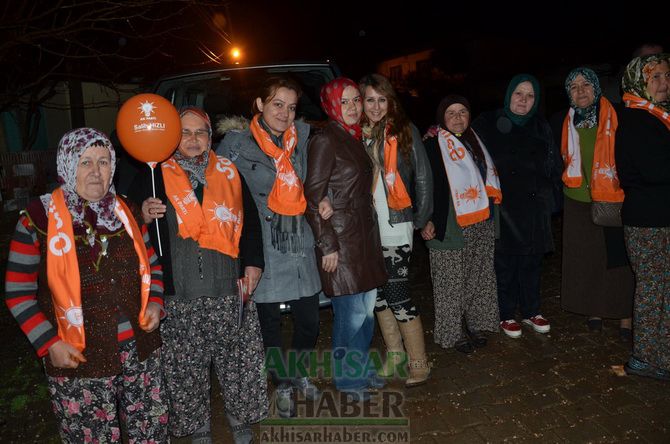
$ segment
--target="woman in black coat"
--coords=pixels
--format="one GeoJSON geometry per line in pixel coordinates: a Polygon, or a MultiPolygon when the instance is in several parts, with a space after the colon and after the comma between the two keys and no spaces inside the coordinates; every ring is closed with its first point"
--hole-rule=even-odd
{"type": "Polygon", "coordinates": [[[498,172],[504,197],[500,207],[500,236],[495,245],[495,265],[502,332],[511,337],[520,337],[522,327],[515,321],[516,310],[519,306],[523,321],[537,332],[546,334],[550,329],[550,324],[540,313],[540,285],[541,263],[544,254],[554,249],[551,231],[551,213],[554,206],[554,188],[560,179],[560,160],[549,125],[543,117],[537,114],[539,99],[539,84],[533,76],[521,74],[514,77],[508,86],[504,108],[483,114],[473,122],[473,127],[480,136],[489,150],[498,172]]]}

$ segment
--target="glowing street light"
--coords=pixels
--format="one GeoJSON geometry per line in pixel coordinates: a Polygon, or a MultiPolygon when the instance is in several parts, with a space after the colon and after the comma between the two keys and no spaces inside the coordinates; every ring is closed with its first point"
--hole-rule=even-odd
{"type": "Polygon", "coordinates": [[[238,64],[242,54],[239,48],[235,47],[231,50],[231,55],[236,64],[238,64]]]}

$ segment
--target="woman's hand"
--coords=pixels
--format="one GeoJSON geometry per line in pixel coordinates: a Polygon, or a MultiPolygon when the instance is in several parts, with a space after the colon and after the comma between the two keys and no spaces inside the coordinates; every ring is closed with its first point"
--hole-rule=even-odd
{"type": "Polygon", "coordinates": [[[336,250],[335,252],[322,256],[322,267],[325,272],[331,273],[335,271],[337,267],[338,263],[338,253],[336,250]]]}
{"type": "Polygon", "coordinates": [[[429,241],[427,240],[432,240],[435,236],[435,229],[434,224],[430,220],[421,231],[421,235],[424,240],[429,241]]]}
{"type": "Polygon", "coordinates": [[[421,140],[425,141],[430,138],[432,138],[438,135],[439,131],[439,127],[440,126],[434,125],[430,127],[429,127],[421,140]]]}
{"type": "Polygon", "coordinates": [[[140,324],[140,328],[142,328],[145,332],[149,333],[155,330],[160,324],[161,308],[160,304],[154,302],[150,302],[147,306],[143,320],[140,324]]]}
{"type": "Polygon", "coordinates": [[[319,215],[320,215],[322,219],[327,220],[333,215],[333,210],[332,206],[328,197],[325,197],[320,203],[319,201],[318,209],[319,215]]]}
{"type": "Polygon", "coordinates": [[[50,346],[48,350],[50,360],[52,365],[57,368],[70,368],[72,369],[77,368],[80,363],[87,362],[84,356],[81,352],[71,345],[61,340],[50,346]]]}
{"type": "Polygon", "coordinates": [[[262,269],[257,267],[251,266],[247,266],[244,273],[248,280],[248,290],[249,294],[253,293],[259,282],[263,271],[262,269]]]}
{"type": "Polygon", "coordinates": [[[141,208],[143,219],[145,224],[150,224],[154,219],[163,218],[166,211],[166,205],[163,204],[161,200],[157,198],[149,197],[143,201],[141,208]]]}

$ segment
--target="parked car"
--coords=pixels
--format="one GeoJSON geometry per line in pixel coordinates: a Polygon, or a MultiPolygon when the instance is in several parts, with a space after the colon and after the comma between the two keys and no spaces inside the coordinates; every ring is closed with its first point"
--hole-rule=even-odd
{"type": "MultiPolygon", "coordinates": [[[[271,75],[288,75],[300,84],[303,92],[298,104],[296,117],[317,126],[328,119],[320,106],[320,94],[321,86],[339,75],[339,70],[335,64],[325,60],[325,62],[300,62],[245,66],[237,65],[213,70],[193,72],[161,78],[154,87],[154,92],[168,99],[178,108],[189,105],[201,107],[209,114],[213,124],[226,117],[241,116],[250,119],[252,115],[252,104],[264,80],[271,75]]],[[[320,307],[330,306],[330,299],[320,293],[320,307]]],[[[223,135],[214,131],[212,143],[216,147],[223,135]]],[[[281,303],[281,310],[285,313],[290,312],[290,303],[281,303]]]]}

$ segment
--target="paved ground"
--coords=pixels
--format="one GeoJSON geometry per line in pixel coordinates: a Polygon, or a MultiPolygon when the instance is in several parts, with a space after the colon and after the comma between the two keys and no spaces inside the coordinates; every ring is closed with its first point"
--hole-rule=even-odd
{"type": "MultiPolygon", "coordinates": [[[[526,328],[521,339],[510,339],[501,334],[492,335],[487,347],[467,356],[452,350],[444,350],[432,343],[432,298],[425,251],[420,243],[416,249],[412,271],[414,286],[423,313],[429,356],[433,366],[431,381],[426,385],[408,390],[394,382],[387,390],[400,392],[404,400],[401,410],[410,423],[411,443],[470,443],[516,441],[525,442],[643,442],[670,443],[670,385],[647,379],[615,375],[611,367],[625,363],[631,347],[619,341],[617,322],[606,322],[602,334],[589,333],[582,317],[563,312],[560,308],[560,258],[558,253],[547,258],[543,280],[543,313],[552,323],[551,334],[538,335],[526,328]]],[[[30,383],[19,389],[16,382],[24,379],[23,374],[39,375],[27,345],[3,308],[0,327],[4,342],[2,355],[4,366],[0,396],[4,397],[0,410],[0,442],[55,442],[56,430],[46,400],[39,397],[40,382],[30,383]],[[23,390],[30,398],[24,411],[14,407],[23,390]]],[[[223,417],[221,400],[214,396],[214,438],[217,443],[231,442],[223,417]]],[[[327,348],[330,341],[330,310],[322,310],[322,331],[318,347],[327,348]]],[[[329,381],[320,381],[320,386],[329,390],[329,381]]],[[[379,334],[374,342],[380,346],[379,334]]]]}

